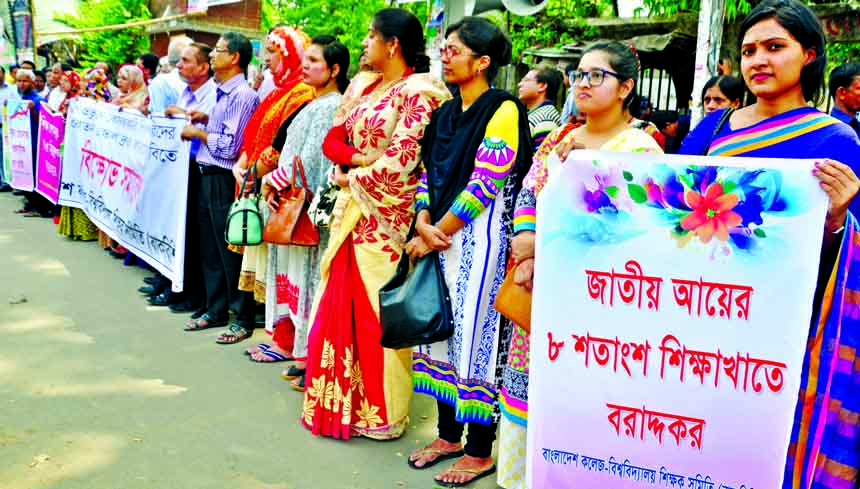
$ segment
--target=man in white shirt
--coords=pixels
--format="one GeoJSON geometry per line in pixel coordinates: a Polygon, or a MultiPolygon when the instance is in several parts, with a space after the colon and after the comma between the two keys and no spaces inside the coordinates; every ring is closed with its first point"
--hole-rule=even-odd
{"type": "Polygon", "coordinates": [[[60,106],[66,97],[66,93],[61,90],[60,81],[64,75],[64,71],[68,71],[70,68],[58,62],[52,66],[50,71],[51,77],[57,81],[56,85],[50,92],[46,98],[48,106],[54,111],[58,111],[60,106]]]}
{"type": "Polygon", "coordinates": [[[170,71],[165,74],[161,74],[154,79],[148,88],[150,100],[149,109],[150,113],[163,113],[171,105],[175,105],[180,95],[186,87],[186,83],[181,79],[179,71],[176,68],[185,49],[193,43],[191,39],[185,36],[181,36],[171,40],[168,50],[168,63],[170,66],[170,71]]]}
{"type": "Polygon", "coordinates": [[[42,70],[34,70],[33,72],[36,79],[35,85],[35,89],[38,94],[45,100],[51,90],[47,85],[47,74],[42,70]]]}

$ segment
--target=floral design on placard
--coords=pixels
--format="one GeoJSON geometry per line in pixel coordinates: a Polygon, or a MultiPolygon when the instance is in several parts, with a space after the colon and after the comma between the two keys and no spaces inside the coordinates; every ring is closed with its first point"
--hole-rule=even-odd
{"type": "Polygon", "coordinates": [[[772,169],[751,169],[689,165],[680,167],[660,164],[640,172],[616,163],[608,164],[593,160],[592,164],[577,164],[572,170],[576,175],[574,181],[582,183],[575,191],[576,204],[586,215],[575,218],[577,239],[594,242],[604,242],[624,240],[647,231],[629,226],[613,226],[621,222],[631,223],[635,213],[638,221],[645,216],[650,225],[665,228],[681,248],[695,243],[721,250],[726,254],[734,252],[754,252],[769,235],[769,227],[779,226],[779,218],[799,214],[804,204],[797,196],[799,191],[785,186],[780,171],[772,169]]]}

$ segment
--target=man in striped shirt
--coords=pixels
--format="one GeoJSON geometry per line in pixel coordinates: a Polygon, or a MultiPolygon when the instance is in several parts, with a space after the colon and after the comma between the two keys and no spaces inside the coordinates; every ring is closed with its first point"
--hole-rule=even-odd
{"type": "Polygon", "coordinates": [[[217,84],[215,105],[209,115],[195,110],[188,113],[192,122],[205,124],[205,129],[192,125],[185,126],[182,134],[183,138],[201,142],[197,158],[201,175],[198,209],[200,248],[206,297],[205,312],[189,321],[186,326],[186,331],[196,331],[229,324],[229,310],[234,310],[235,316],[227,332],[219,336],[218,343],[236,343],[250,336],[254,326],[255,305],[252,294],[237,289],[243,256],[229,250],[225,241],[226,218],[233,202],[236,182],[231,171],[238,158],[243,143],[244,129],[259,103],[258,95],[248,86],[245,74],[252,55],[252,46],[248,39],[240,34],[227,32],[221,36],[210,55],[210,64],[217,84]]]}
{"type": "Polygon", "coordinates": [[[561,73],[555,68],[548,66],[540,66],[529,71],[521,81],[518,87],[519,91],[518,97],[525,104],[529,111],[528,116],[534,151],[536,152],[547,135],[561,125],[561,116],[554,104],[563,81],[561,73]]]}

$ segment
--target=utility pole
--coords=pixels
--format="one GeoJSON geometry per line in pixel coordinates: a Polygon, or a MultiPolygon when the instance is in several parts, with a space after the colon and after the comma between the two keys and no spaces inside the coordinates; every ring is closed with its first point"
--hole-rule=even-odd
{"type": "Polygon", "coordinates": [[[693,90],[692,95],[693,99],[691,129],[703,118],[703,110],[701,96],[701,92],[707,80],[716,74],[719,62],[725,12],[725,0],[701,0],[697,37],[697,44],[693,90]]]}

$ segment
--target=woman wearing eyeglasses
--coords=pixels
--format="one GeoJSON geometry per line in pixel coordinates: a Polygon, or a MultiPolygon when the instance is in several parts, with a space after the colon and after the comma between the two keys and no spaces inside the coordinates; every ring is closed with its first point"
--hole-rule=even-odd
{"type": "Polygon", "coordinates": [[[496,292],[504,277],[512,227],[514,201],[531,161],[529,123],[525,108],[512,94],[489,86],[500,68],[511,61],[511,42],[495,24],[480,17],[468,17],[448,28],[441,58],[446,83],[457,85],[459,95],[434,111],[422,142],[423,175],[416,198],[417,235],[405,249],[414,258],[438,251],[453,305],[455,332],[448,340],[418,348],[413,357],[414,390],[437,399],[438,419],[438,438],[409,457],[410,467],[424,470],[445,459],[458,458],[452,466],[435,477],[435,483],[447,487],[461,487],[496,471],[491,453],[497,429],[497,384],[500,380],[499,360],[506,358],[500,347],[506,347],[511,327],[493,307],[496,292]],[[468,424],[465,446],[461,443],[468,424]]]}
{"type": "MultiPolygon", "coordinates": [[[[586,115],[586,123],[561,137],[557,134],[550,134],[539,149],[517,199],[514,222],[514,237],[512,241],[512,257],[517,266],[509,273],[514,273],[516,282],[531,290],[533,281],[536,220],[536,200],[550,177],[547,161],[552,151],[556,151],[563,162],[572,149],[597,149],[606,151],[663,153],[656,141],[644,131],[628,126],[627,108],[635,96],[635,81],[638,77],[638,65],[635,54],[623,44],[602,42],[585,49],[572,85],[578,110],[586,115]]],[[[519,327],[514,327],[500,394],[501,412],[499,454],[499,485],[507,489],[523,489],[528,487],[525,475],[526,459],[521,447],[525,446],[528,415],[529,333],[519,327]]]]}

